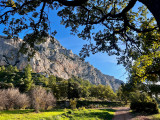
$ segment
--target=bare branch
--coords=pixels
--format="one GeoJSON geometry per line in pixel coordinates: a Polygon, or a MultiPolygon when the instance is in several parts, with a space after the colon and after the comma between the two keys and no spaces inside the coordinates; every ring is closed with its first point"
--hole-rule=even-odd
{"type": "Polygon", "coordinates": [[[40,18],[38,22],[35,27],[38,25],[39,25],[39,24],[42,20],[44,11],[45,5],[46,7],[46,2],[44,2],[41,10],[40,18]]]}
{"type": "Polygon", "coordinates": [[[133,8],[137,1],[138,0],[130,0],[129,4],[122,10],[123,11],[115,16],[118,16],[116,17],[121,16],[125,14],[130,10],[133,8]]]}

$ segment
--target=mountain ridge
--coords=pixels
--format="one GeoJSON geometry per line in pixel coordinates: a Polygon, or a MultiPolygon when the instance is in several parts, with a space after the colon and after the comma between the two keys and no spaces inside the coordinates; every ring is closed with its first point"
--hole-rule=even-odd
{"type": "Polygon", "coordinates": [[[30,62],[28,62],[27,55],[20,54],[22,55],[18,56],[18,52],[23,41],[21,38],[16,41],[12,39],[8,39],[4,36],[0,36],[0,65],[7,65],[11,64],[12,65],[16,65],[21,71],[27,64],[31,64],[33,70],[38,73],[43,73],[51,75],[53,75],[66,79],[72,78],[70,77],[74,76],[79,77],[85,80],[89,80],[92,84],[97,84],[110,85],[115,92],[123,82],[123,81],[116,79],[112,76],[106,75],[96,68],[95,68],[88,62],[83,61],[78,55],[74,54],[73,53],[72,51],[65,48],[55,39],[50,37],[51,38],[47,38],[45,43],[37,45],[35,45],[38,50],[35,54],[33,58],[31,58],[30,62]]]}

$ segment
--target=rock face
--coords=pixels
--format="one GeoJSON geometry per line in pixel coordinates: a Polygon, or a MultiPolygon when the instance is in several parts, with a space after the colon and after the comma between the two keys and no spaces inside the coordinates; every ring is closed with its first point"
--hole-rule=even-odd
{"type": "Polygon", "coordinates": [[[110,85],[114,91],[118,89],[119,87],[123,82],[119,80],[114,78],[113,76],[105,75],[88,63],[80,59],[78,55],[73,54],[71,50],[68,50],[61,45],[57,40],[52,38],[48,38],[46,42],[42,44],[35,46],[39,49],[38,50],[33,58],[31,58],[30,62],[28,62],[27,55],[22,55],[18,56],[18,52],[20,48],[19,46],[23,43],[23,40],[19,39],[20,40],[7,39],[3,36],[0,36],[0,65],[15,65],[20,69],[22,70],[27,64],[31,64],[32,67],[35,72],[40,73],[54,75],[62,78],[67,79],[73,76],[76,76],[90,81],[91,83],[96,84],[110,85]]]}

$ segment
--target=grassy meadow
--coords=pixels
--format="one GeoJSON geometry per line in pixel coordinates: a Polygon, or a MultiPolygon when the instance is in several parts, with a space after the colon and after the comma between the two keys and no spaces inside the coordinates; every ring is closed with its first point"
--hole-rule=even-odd
{"type": "Polygon", "coordinates": [[[108,120],[112,120],[113,116],[114,116],[115,110],[111,109],[80,109],[72,110],[66,109],[62,110],[62,109],[60,110],[48,111],[36,113],[32,110],[18,110],[4,111],[0,111],[0,120],[104,120],[104,119],[108,120]]]}
{"type": "Polygon", "coordinates": [[[51,117],[59,115],[65,112],[63,110],[49,111],[44,112],[36,113],[32,110],[12,110],[10,111],[0,111],[0,120],[44,120],[51,117]]]}

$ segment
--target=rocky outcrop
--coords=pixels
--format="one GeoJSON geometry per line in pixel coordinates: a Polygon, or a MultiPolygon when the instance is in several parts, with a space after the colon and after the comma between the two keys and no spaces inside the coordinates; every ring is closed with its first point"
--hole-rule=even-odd
{"type": "Polygon", "coordinates": [[[3,36],[0,36],[0,65],[16,65],[19,69],[23,69],[27,64],[31,64],[32,67],[35,72],[40,73],[48,74],[57,76],[62,78],[67,79],[73,76],[76,76],[90,81],[91,83],[96,84],[110,85],[113,89],[113,90],[117,90],[118,88],[123,82],[119,80],[114,78],[113,76],[105,75],[91,65],[87,62],[83,61],[78,55],[73,54],[71,50],[68,50],[61,45],[57,40],[52,38],[48,38],[46,42],[42,44],[36,46],[38,49],[33,58],[31,58],[30,62],[28,62],[27,55],[18,55],[18,52],[20,48],[20,46],[23,42],[23,40],[19,39],[18,40],[8,39],[3,36]]]}

